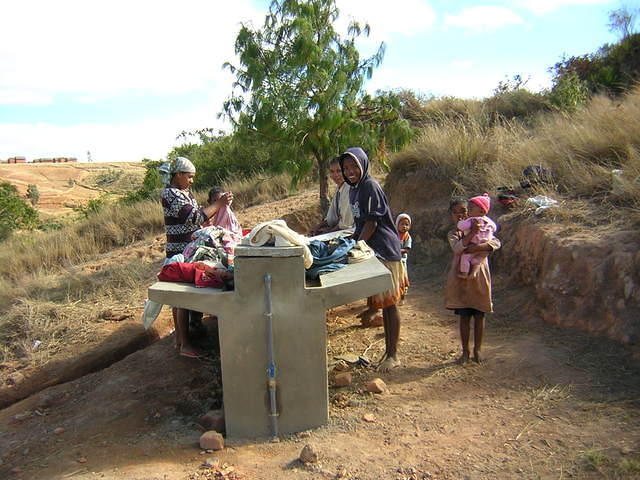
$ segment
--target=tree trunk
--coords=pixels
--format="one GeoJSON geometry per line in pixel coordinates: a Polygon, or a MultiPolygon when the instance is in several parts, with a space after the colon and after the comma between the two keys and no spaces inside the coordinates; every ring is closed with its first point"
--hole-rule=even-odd
{"type": "Polygon", "coordinates": [[[328,184],[327,172],[328,172],[328,162],[326,158],[322,158],[320,154],[316,153],[315,155],[318,166],[319,182],[319,194],[320,206],[322,215],[326,214],[329,207],[328,184]]]}

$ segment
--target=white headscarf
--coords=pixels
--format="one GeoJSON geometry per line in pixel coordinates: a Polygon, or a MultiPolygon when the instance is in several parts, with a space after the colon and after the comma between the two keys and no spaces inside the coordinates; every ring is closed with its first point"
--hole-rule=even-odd
{"type": "Polygon", "coordinates": [[[169,184],[173,175],[176,173],[196,173],[196,169],[194,165],[190,160],[185,157],[177,157],[174,161],[170,162],[166,162],[160,165],[159,169],[158,169],[162,180],[165,185],[169,184]]]}

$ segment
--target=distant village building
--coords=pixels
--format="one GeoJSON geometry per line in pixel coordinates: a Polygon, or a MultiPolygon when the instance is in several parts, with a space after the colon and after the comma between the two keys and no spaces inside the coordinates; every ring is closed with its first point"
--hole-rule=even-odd
{"type": "Polygon", "coordinates": [[[10,157],[7,161],[7,163],[13,164],[22,163],[26,163],[26,157],[22,156],[16,156],[14,157],[10,157]]]}
{"type": "Polygon", "coordinates": [[[57,157],[53,158],[38,158],[33,160],[33,163],[60,163],[77,162],[77,158],[73,157],[57,157]]]}

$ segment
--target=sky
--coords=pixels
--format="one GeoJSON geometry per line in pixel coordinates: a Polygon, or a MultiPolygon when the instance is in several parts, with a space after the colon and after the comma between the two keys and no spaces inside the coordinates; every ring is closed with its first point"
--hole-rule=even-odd
{"type": "MultiPolygon", "coordinates": [[[[224,62],[236,63],[234,41],[242,22],[261,27],[269,4],[268,0],[115,0],[104,1],[68,0],[22,0],[0,2],[0,159],[20,155],[32,158],[68,156],[83,161],[139,161],[145,158],[162,159],[180,142],[179,133],[203,128],[230,129],[217,115],[232,90],[233,76],[221,68],[224,62]]],[[[371,25],[371,35],[358,43],[363,55],[371,54],[382,41],[387,46],[384,60],[365,86],[368,91],[408,88],[425,95],[482,98],[490,95],[499,82],[518,74],[528,80],[527,88],[536,91],[550,86],[549,68],[566,56],[594,53],[602,44],[616,42],[618,37],[607,28],[608,13],[623,6],[619,0],[473,0],[336,0],[342,14],[335,27],[344,34],[350,18],[371,25]]]]}

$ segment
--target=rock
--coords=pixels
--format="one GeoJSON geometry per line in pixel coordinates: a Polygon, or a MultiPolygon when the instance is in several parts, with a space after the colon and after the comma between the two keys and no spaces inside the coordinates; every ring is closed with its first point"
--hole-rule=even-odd
{"type": "Polygon", "coordinates": [[[366,388],[367,392],[378,393],[382,393],[386,391],[387,387],[383,380],[379,378],[376,378],[367,383],[366,388]]]}
{"type": "Polygon", "coordinates": [[[25,376],[22,374],[18,372],[14,372],[14,373],[8,375],[6,381],[7,385],[11,386],[15,386],[21,383],[25,380],[25,376]]]}
{"type": "Polygon", "coordinates": [[[221,461],[217,458],[207,458],[203,464],[204,467],[213,469],[218,467],[221,461]]]}
{"type": "Polygon", "coordinates": [[[372,423],[376,421],[376,417],[372,413],[368,413],[363,415],[363,420],[369,423],[372,423]]]}
{"type": "Polygon", "coordinates": [[[346,373],[341,373],[336,375],[334,378],[334,385],[337,387],[342,387],[350,385],[352,382],[352,377],[351,373],[345,372],[346,373]]]}
{"type": "Polygon", "coordinates": [[[65,432],[65,429],[63,427],[59,427],[53,430],[53,434],[58,435],[60,435],[65,432]]]}
{"type": "Polygon", "coordinates": [[[77,462],[82,464],[87,463],[87,459],[85,457],[81,457],[77,459],[77,462]]]}
{"type": "Polygon", "coordinates": [[[15,467],[11,469],[11,473],[18,474],[16,473],[20,473],[22,472],[22,468],[20,467],[15,467]]]}
{"type": "Polygon", "coordinates": [[[199,443],[201,448],[205,450],[220,450],[224,448],[224,440],[223,436],[219,433],[215,431],[211,430],[206,432],[200,436],[199,443]]]}
{"type": "Polygon", "coordinates": [[[214,430],[220,433],[225,433],[225,423],[224,412],[221,408],[217,410],[209,410],[206,414],[201,416],[198,421],[198,424],[203,427],[205,431],[214,430]]]}
{"type": "Polygon", "coordinates": [[[315,448],[310,444],[306,444],[303,448],[299,456],[300,461],[305,464],[310,463],[314,463],[318,461],[318,454],[315,448]]]}

